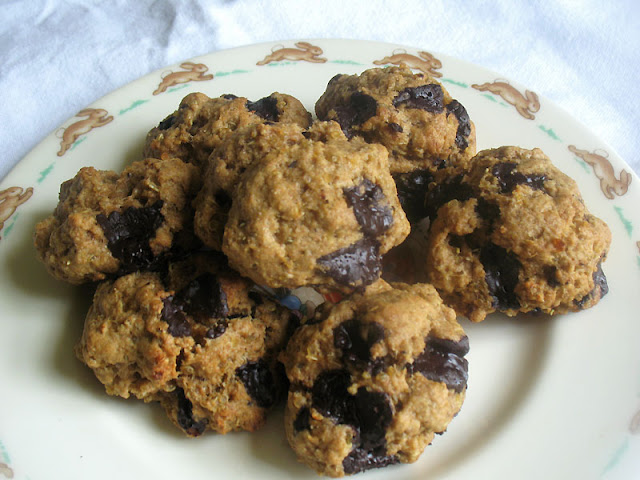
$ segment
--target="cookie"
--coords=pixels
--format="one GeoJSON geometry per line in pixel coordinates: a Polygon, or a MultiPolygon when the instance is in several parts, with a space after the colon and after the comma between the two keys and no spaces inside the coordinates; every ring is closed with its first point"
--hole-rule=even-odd
{"type": "Polygon", "coordinates": [[[228,135],[237,129],[251,124],[276,122],[295,123],[304,128],[308,127],[311,121],[311,115],[298,100],[290,95],[275,92],[270,95],[253,102],[246,98],[228,94],[213,99],[202,93],[192,93],[183,98],[177,110],[165,118],[147,134],[143,152],[143,156],[159,158],[175,157],[198,166],[204,166],[213,149],[228,135]]]}
{"type": "Polygon", "coordinates": [[[91,368],[108,394],[127,398],[131,396],[149,402],[159,401],[175,425],[189,436],[198,436],[208,429],[221,433],[237,430],[253,431],[263,424],[269,410],[286,390],[282,369],[277,367],[276,356],[284,346],[289,334],[290,312],[267,299],[250,291],[251,283],[227,268],[222,258],[208,254],[198,254],[187,260],[171,264],[165,279],[155,272],[137,272],[99,284],[86,319],[82,337],[76,348],[78,358],[91,368]]]}
{"type": "Polygon", "coordinates": [[[463,105],[451,97],[448,91],[435,79],[423,73],[414,73],[406,66],[368,69],[358,75],[337,75],[330,80],[325,91],[315,104],[315,110],[319,120],[337,120],[348,137],[358,136],[371,143],[380,143],[389,150],[391,171],[395,174],[421,170],[433,173],[439,168],[465,162],[475,154],[475,127],[463,105]]]}
{"type": "Polygon", "coordinates": [[[466,168],[450,172],[443,171],[431,186],[425,200],[425,215],[431,222],[424,252],[418,252],[427,280],[436,287],[447,304],[473,321],[482,321],[490,312],[499,311],[511,316],[527,312],[554,314],[585,309],[595,305],[608,290],[606,279],[601,267],[610,246],[611,234],[606,224],[587,210],[576,183],[553,165],[548,157],[539,149],[530,150],[508,146],[479,152],[466,168]]]}
{"type": "Polygon", "coordinates": [[[255,126],[241,133],[247,150],[254,149],[259,152],[239,177],[231,193],[231,204],[223,235],[222,250],[227,256],[232,267],[262,286],[292,288],[305,285],[319,285],[347,289],[360,288],[374,282],[380,275],[381,255],[406,238],[410,227],[398,201],[394,182],[389,172],[387,151],[381,145],[369,144],[358,138],[347,140],[335,122],[319,122],[306,133],[294,125],[255,126]]]}
{"type": "Polygon", "coordinates": [[[82,168],[76,176],[61,185],[58,204],[52,215],[36,225],[34,239],[38,256],[50,273],[58,279],[74,284],[99,281],[110,275],[130,273],[137,270],[150,268],[175,248],[189,248],[193,244],[192,223],[193,213],[190,204],[201,185],[197,168],[174,158],[162,160],[149,158],[133,163],[120,174],[110,171],[100,171],[90,167],[82,168]]]}
{"type": "Polygon", "coordinates": [[[362,294],[356,294],[334,305],[326,307],[315,323],[304,325],[295,332],[281,356],[290,384],[285,414],[285,429],[288,441],[300,461],[323,475],[338,477],[392,464],[415,462],[436,434],[444,432],[461,407],[466,393],[468,339],[457,322],[455,312],[443,304],[435,289],[427,284],[395,284],[391,286],[381,281],[362,294]]]}

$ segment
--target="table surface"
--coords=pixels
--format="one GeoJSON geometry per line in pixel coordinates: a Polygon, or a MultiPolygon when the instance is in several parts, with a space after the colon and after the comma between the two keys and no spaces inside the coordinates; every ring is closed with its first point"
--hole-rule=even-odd
{"type": "Polygon", "coordinates": [[[4,152],[0,157],[0,180],[38,143],[83,108],[108,93],[152,71],[208,52],[255,43],[300,38],[354,38],[404,44],[452,56],[489,68],[553,101],[590,129],[624,159],[636,173],[640,173],[640,135],[636,127],[640,122],[640,100],[637,81],[640,76],[640,2],[633,0],[563,2],[511,0],[448,3],[443,0],[326,0],[322,2],[237,0],[84,1],[34,0],[27,2],[0,0],[3,12],[0,22],[0,141],[4,152]]]}

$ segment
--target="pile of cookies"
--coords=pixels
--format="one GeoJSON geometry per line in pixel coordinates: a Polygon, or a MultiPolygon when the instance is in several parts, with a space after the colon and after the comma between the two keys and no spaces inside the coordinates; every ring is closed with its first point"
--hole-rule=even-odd
{"type": "Polygon", "coordinates": [[[436,434],[442,434],[462,406],[466,390],[468,341],[457,316],[478,322],[494,311],[513,316],[534,312],[550,315],[590,308],[608,291],[602,267],[611,239],[607,225],[587,211],[575,182],[554,167],[542,151],[508,146],[476,152],[475,127],[466,110],[437,80],[403,66],[371,69],[357,75],[337,75],[315,105],[315,119],[294,96],[276,93],[256,101],[228,94],[215,99],[198,92],[187,95],[173,112],[148,133],[142,157],[119,173],[85,167],[61,186],[59,202],[52,215],[36,226],[35,243],[39,258],[54,277],[73,284],[96,283],[95,294],[76,353],[104,385],[108,394],[162,404],[172,422],[188,436],[198,436],[208,429],[219,433],[260,428],[271,409],[285,399],[285,433],[299,460],[322,474],[337,477],[397,463],[414,463],[436,434]],[[322,300],[292,309],[281,298],[299,288],[313,291],[322,300]]]}

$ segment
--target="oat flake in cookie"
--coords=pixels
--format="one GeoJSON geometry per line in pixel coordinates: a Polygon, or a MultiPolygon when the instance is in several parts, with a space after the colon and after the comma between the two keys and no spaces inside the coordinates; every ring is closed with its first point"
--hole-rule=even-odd
{"type": "Polygon", "coordinates": [[[206,254],[197,254],[188,260],[171,264],[166,279],[156,273],[144,272],[133,273],[99,285],[86,318],[83,336],[76,348],[77,357],[92,369],[109,394],[126,398],[133,396],[146,402],[160,401],[174,424],[189,436],[198,436],[208,429],[221,433],[237,430],[254,431],[263,424],[269,410],[284,394],[286,380],[276,361],[276,356],[286,343],[291,315],[289,311],[262,297],[249,292],[251,283],[226,267],[223,258],[206,254]]]}
{"type": "Polygon", "coordinates": [[[299,460],[323,475],[339,477],[393,464],[415,462],[437,433],[443,433],[462,406],[466,390],[468,340],[456,318],[454,311],[443,304],[435,289],[427,284],[395,284],[391,286],[381,281],[362,294],[357,294],[334,305],[327,305],[316,323],[301,326],[294,334],[285,352],[281,355],[290,384],[285,416],[285,429],[288,440],[299,460]]]}
{"type": "Polygon", "coordinates": [[[548,157],[539,149],[528,150],[515,147],[503,147],[479,152],[465,169],[438,172],[425,200],[426,214],[431,220],[426,249],[416,254],[422,257],[426,278],[437,288],[445,302],[473,321],[482,321],[490,312],[499,311],[513,316],[520,312],[540,312],[552,314],[583,310],[594,305],[609,291],[602,267],[611,242],[611,234],[606,224],[587,210],[575,181],[554,167],[548,157]]]}
{"type": "Polygon", "coordinates": [[[270,95],[253,102],[244,97],[238,97],[229,93],[213,99],[202,93],[192,93],[183,98],[177,110],[164,119],[148,133],[143,153],[144,156],[161,158],[176,157],[199,166],[204,166],[213,149],[228,135],[237,129],[251,124],[276,122],[295,123],[305,128],[311,123],[311,115],[298,100],[290,95],[275,92],[270,95]]]}
{"type": "Polygon", "coordinates": [[[447,90],[436,80],[422,73],[413,73],[407,66],[368,69],[359,75],[338,75],[331,79],[324,93],[316,103],[315,108],[318,118],[322,120],[336,120],[348,137],[363,137],[367,142],[383,144],[389,150],[391,171],[394,175],[419,170],[433,172],[440,168],[464,162],[475,154],[475,127],[463,105],[451,97],[447,90]]]}
{"type": "Polygon", "coordinates": [[[83,167],[75,177],[61,184],[59,202],[52,215],[36,225],[34,237],[38,257],[55,278],[74,284],[79,284],[102,280],[111,275],[128,273],[151,268],[181,242],[181,248],[189,248],[194,235],[190,233],[193,214],[190,204],[200,187],[200,180],[196,167],[174,158],[161,160],[150,158],[133,163],[120,174],[110,171],[100,171],[90,167],[83,167]]]}
{"type": "Polygon", "coordinates": [[[293,288],[305,285],[321,285],[348,290],[364,287],[379,278],[381,269],[381,255],[402,241],[409,233],[409,225],[398,201],[394,182],[389,172],[387,151],[381,145],[369,144],[358,138],[347,140],[335,122],[318,122],[307,132],[294,125],[259,126],[237,134],[253,138],[261,128],[272,129],[266,150],[257,142],[253,144],[259,153],[239,177],[231,193],[231,204],[224,232],[222,250],[228,257],[231,266],[260,285],[293,288]]]}

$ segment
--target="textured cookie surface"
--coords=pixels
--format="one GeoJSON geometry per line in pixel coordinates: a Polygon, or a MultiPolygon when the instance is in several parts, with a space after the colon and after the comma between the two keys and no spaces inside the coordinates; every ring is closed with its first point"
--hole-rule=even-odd
{"type": "Polygon", "coordinates": [[[552,165],[548,157],[540,149],[526,150],[514,146],[481,151],[469,164],[469,168],[446,174],[446,179],[432,183],[426,198],[424,215],[431,219],[424,263],[427,279],[436,286],[445,301],[473,321],[482,321],[489,312],[500,311],[512,316],[522,312],[542,312],[550,314],[581,310],[594,305],[609,290],[601,265],[606,256],[612,238],[607,225],[587,210],[575,182],[552,165]]]}
{"type": "Polygon", "coordinates": [[[76,348],[77,356],[92,369],[109,394],[126,398],[133,396],[146,402],[159,401],[164,407],[170,419],[189,436],[198,436],[208,429],[221,433],[237,430],[254,430],[261,426],[269,409],[276,403],[283,392],[284,377],[276,362],[276,356],[284,345],[288,334],[290,312],[261,297],[249,293],[250,283],[227,268],[219,257],[200,254],[188,260],[172,264],[166,278],[151,272],[137,272],[100,284],[86,318],[83,335],[76,348]]]}
{"type": "Polygon", "coordinates": [[[304,325],[297,330],[282,355],[290,385],[285,415],[285,428],[288,440],[300,460],[321,474],[337,477],[397,463],[415,462],[436,434],[444,432],[461,407],[466,391],[468,341],[452,310],[444,305],[434,288],[426,284],[396,284],[392,287],[380,281],[364,294],[357,294],[324,310],[316,323],[304,325]]]}
{"type": "Polygon", "coordinates": [[[278,145],[263,152],[251,163],[240,177],[232,193],[231,204],[223,238],[222,250],[228,257],[231,266],[257,283],[273,287],[295,287],[315,284],[349,288],[361,287],[375,281],[380,275],[380,255],[402,241],[409,232],[409,225],[398,201],[394,181],[389,173],[387,152],[381,145],[369,145],[360,139],[347,140],[335,122],[320,122],[304,134],[294,125],[277,125],[262,127],[273,129],[273,137],[278,145]]]}
{"type": "Polygon", "coordinates": [[[336,120],[348,136],[359,136],[369,142],[382,144],[389,150],[391,173],[403,173],[420,169],[432,172],[439,168],[468,160],[475,152],[475,128],[464,106],[452,98],[438,81],[422,73],[414,73],[406,66],[368,69],[359,75],[338,75],[328,82],[326,90],[316,103],[315,108],[318,118],[322,120],[336,120]]]}
{"type": "Polygon", "coordinates": [[[159,158],[176,157],[199,166],[204,166],[211,152],[228,135],[237,129],[252,124],[270,122],[295,123],[306,129],[311,120],[310,114],[298,100],[290,95],[275,92],[268,96],[253,102],[244,97],[238,97],[230,94],[215,98],[211,98],[202,93],[192,93],[183,98],[177,110],[164,119],[148,133],[143,153],[146,156],[159,158]]]}
{"type": "Polygon", "coordinates": [[[62,184],[58,204],[53,214],[36,226],[34,239],[38,256],[52,275],[59,279],[75,284],[103,280],[107,275],[127,273],[150,267],[180,242],[191,244],[189,239],[193,214],[190,204],[201,185],[196,167],[173,158],[162,160],[150,158],[133,163],[120,174],[109,171],[99,171],[91,167],[82,168],[74,178],[62,184]]]}

